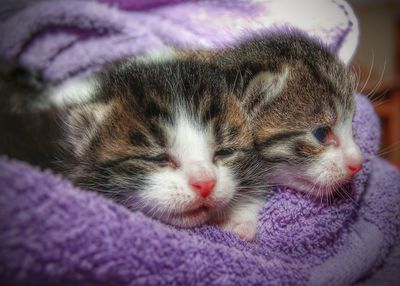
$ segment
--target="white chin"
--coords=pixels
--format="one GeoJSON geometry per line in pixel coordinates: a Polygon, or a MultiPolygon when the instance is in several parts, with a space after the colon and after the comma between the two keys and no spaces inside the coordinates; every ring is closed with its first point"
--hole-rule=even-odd
{"type": "Polygon", "coordinates": [[[280,185],[289,187],[294,190],[303,192],[311,196],[318,197],[324,197],[331,196],[335,193],[339,191],[340,187],[346,183],[346,178],[344,178],[335,182],[331,182],[328,184],[320,183],[316,183],[316,181],[309,177],[301,177],[300,175],[295,173],[288,172],[283,174],[276,176],[267,177],[267,181],[275,185],[280,185]]]}
{"type": "Polygon", "coordinates": [[[338,189],[338,188],[334,186],[338,186],[340,184],[322,185],[318,184],[314,182],[310,182],[307,180],[301,179],[299,179],[294,181],[287,185],[291,188],[313,196],[316,197],[323,197],[330,196],[335,193],[338,189]]]}
{"type": "Polygon", "coordinates": [[[328,197],[338,192],[340,192],[341,187],[346,183],[344,182],[339,182],[329,185],[320,185],[311,183],[307,186],[302,185],[302,188],[296,188],[302,191],[315,197],[328,197]]]}
{"type": "Polygon", "coordinates": [[[314,190],[309,190],[309,193],[316,197],[324,197],[332,195],[336,190],[334,188],[325,186],[318,186],[320,187],[315,187],[314,190]]]}
{"type": "Polygon", "coordinates": [[[161,217],[159,217],[160,220],[166,223],[179,227],[188,228],[197,226],[203,224],[208,221],[210,217],[211,209],[205,208],[200,208],[200,209],[184,213],[174,214],[166,214],[161,217]]]}

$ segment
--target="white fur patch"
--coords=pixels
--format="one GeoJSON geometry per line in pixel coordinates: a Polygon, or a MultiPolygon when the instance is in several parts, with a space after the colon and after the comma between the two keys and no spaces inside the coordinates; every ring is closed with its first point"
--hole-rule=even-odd
{"type": "MultiPolygon", "coordinates": [[[[352,129],[352,118],[349,114],[345,119],[341,121],[334,127],[333,132],[338,139],[338,145],[333,144],[326,147],[326,150],[308,164],[290,166],[284,163],[275,166],[266,173],[267,180],[269,184],[285,185],[293,188],[297,190],[312,194],[318,196],[323,196],[330,195],[343,185],[346,181],[350,180],[352,174],[347,167],[350,165],[358,165],[362,163],[362,157],[360,149],[354,141],[352,129]]],[[[277,148],[274,152],[283,152],[277,148]]]]}
{"type": "Polygon", "coordinates": [[[59,107],[70,106],[86,103],[90,101],[95,95],[98,84],[97,80],[93,77],[88,77],[86,78],[78,78],[69,80],[65,82],[58,86],[50,88],[47,93],[47,95],[50,105],[59,107]]]}
{"type": "Polygon", "coordinates": [[[236,203],[232,206],[229,214],[226,220],[222,224],[223,229],[236,233],[240,238],[246,241],[250,241],[253,240],[256,234],[257,226],[258,216],[263,206],[264,202],[262,199],[254,197],[249,197],[245,198],[242,198],[236,203]]]}
{"type": "Polygon", "coordinates": [[[361,152],[359,146],[355,143],[353,135],[352,122],[351,118],[347,118],[345,121],[340,124],[334,129],[334,133],[338,136],[340,143],[340,147],[342,155],[344,161],[347,165],[352,164],[350,165],[361,164],[362,162],[362,157],[361,152]]]}
{"type": "Polygon", "coordinates": [[[150,50],[146,53],[143,55],[138,56],[132,59],[133,62],[146,63],[158,63],[167,61],[172,60],[176,58],[176,53],[174,49],[169,47],[164,47],[166,48],[158,49],[154,49],[150,50]]]}
{"type": "Polygon", "coordinates": [[[325,187],[329,188],[331,186],[338,187],[343,182],[349,179],[352,175],[348,169],[349,165],[362,165],[362,157],[361,152],[353,137],[352,124],[351,116],[335,126],[333,132],[338,139],[339,143],[338,146],[329,146],[327,150],[322,154],[317,162],[312,165],[312,167],[307,170],[306,174],[315,180],[313,181],[321,188],[325,187]]]}
{"type": "Polygon", "coordinates": [[[169,223],[184,227],[191,227],[205,222],[211,217],[213,212],[220,209],[230,202],[235,192],[237,183],[230,169],[218,163],[213,163],[214,146],[215,142],[213,137],[207,130],[181,111],[179,111],[174,126],[169,126],[168,142],[170,146],[170,153],[176,160],[179,166],[175,169],[168,167],[149,176],[146,190],[139,193],[139,198],[142,203],[152,209],[151,214],[169,223]],[[216,182],[213,192],[207,198],[203,198],[196,193],[189,184],[190,178],[196,178],[200,180],[210,178],[215,178],[216,182]],[[184,213],[200,207],[207,207],[208,211],[200,211],[192,215],[185,215],[184,213]]]}

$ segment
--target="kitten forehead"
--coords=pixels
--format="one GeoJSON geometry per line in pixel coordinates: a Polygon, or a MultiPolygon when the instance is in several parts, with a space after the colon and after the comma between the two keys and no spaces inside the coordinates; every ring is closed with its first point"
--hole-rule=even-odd
{"type": "Polygon", "coordinates": [[[206,161],[211,155],[211,144],[213,144],[210,134],[205,128],[205,127],[197,122],[190,116],[183,112],[179,112],[174,122],[174,125],[168,128],[168,137],[170,144],[171,153],[182,161],[206,161]]]}
{"type": "Polygon", "coordinates": [[[339,71],[343,74],[338,75],[341,79],[330,78],[325,74],[315,74],[312,69],[299,62],[292,70],[291,75],[282,91],[271,104],[268,103],[264,105],[254,123],[260,125],[261,130],[266,129],[270,129],[274,126],[281,126],[287,128],[310,130],[322,125],[333,126],[337,121],[345,120],[352,117],[354,113],[354,101],[350,86],[349,80],[344,74],[345,70],[339,71]],[[337,81],[341,81],[341,88],[337,81]]]}
{"type": "Polygon", "coordinates": [[[93,103],[85,105],[79,106],[71,110],[67,120],[65,128],[67,129],[67,141],[73,146],[74,152],[76,156],[80,156],[84,155],[85,150],[89,145],[99,128],[104,122],[109,114],[111,113],[113,106],[112,104],[93,103]]]}

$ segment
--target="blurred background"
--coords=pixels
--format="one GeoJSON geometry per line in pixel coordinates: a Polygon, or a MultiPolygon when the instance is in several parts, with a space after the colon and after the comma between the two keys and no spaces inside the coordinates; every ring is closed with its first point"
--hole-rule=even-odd
{"type": "Polygon", "coordinates": [[[371,98],[381,120],[383,133],[380,154],[400,168],[400,0],[348,0],[359,20],[360,30],[360,40],[358,49],[352,63],[352,68],[359,73],[361,79],[357,89],[371,98]]]}

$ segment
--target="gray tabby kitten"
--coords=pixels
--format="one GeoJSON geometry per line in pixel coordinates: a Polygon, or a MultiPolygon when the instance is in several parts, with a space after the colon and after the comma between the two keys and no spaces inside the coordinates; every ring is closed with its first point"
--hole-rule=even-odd
{"type": "Polygon", "coordinates": [[[316,196],[330,196],[352,178],[361,168],[363,159],[359,148],[354,141],[351,123],[355,113],[355,103],[353,94],[355,86],[353,77],[341,62],[324,45],[301,34],[287,33],[285,34],[259,35],[244,41],[237,46],[213,52],[205,51],[179,51],[174,55],[181,59],[189,57],[198,61],[222,67],[229,76],[234,89],[243,89],[242,104],[247,111],[256,147],[263,159],[268,183],[289,186],[316,196]]]}
{"type": "Polygon", "coordinates": [[[246,113],[229,83],[225,73],[221,69],[189,61],[175,61],[163,63],[139,63],[133,60],[125,59],[90,77],[69,81],[57,87],[46,88],[32,104],[27,103],[15,108],[18,112],[2,112],[0,128],[9,134],[8,143],[0,151],[20,159],[29,160],[26,152],[33,147],[37,148],[30,153],[35,163],[58,170],[78,186],[96,191],[134,210],[138,210],[167,223],[181,227],[193,227],[207,222],[220,224],[223,228],[235,232],[241,239],[252,240],[256,233],[257,216],[263,203],[263,198],[259,191],[262,186],[262,169],[246,119],[246,113]],[[62,145],[62,152],[58,153],[49,147],[62,145]],[[20,112],[29,105],[30,112],[20,112]],[[22,140],[26,146],[17,145],[22,140]]]}

